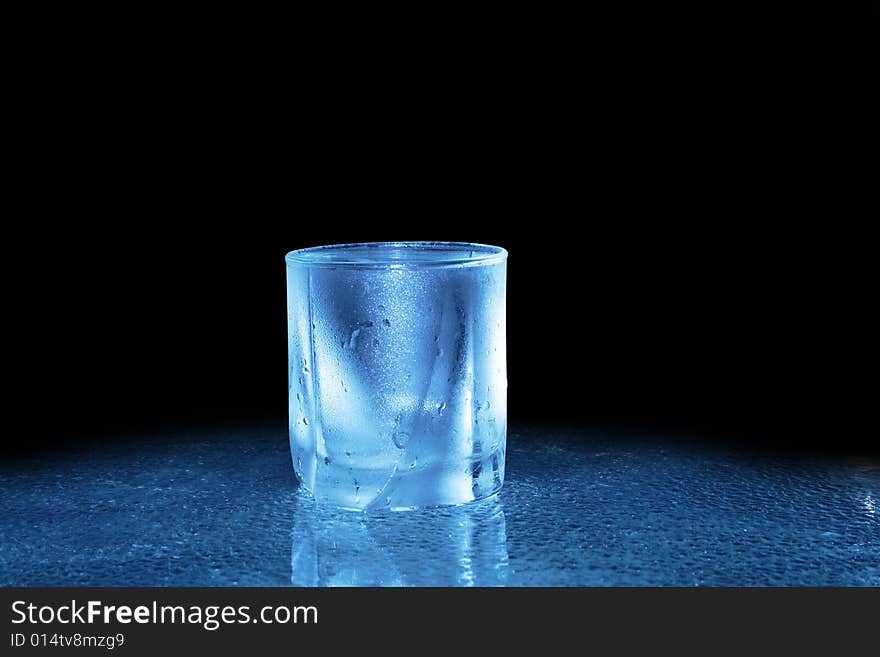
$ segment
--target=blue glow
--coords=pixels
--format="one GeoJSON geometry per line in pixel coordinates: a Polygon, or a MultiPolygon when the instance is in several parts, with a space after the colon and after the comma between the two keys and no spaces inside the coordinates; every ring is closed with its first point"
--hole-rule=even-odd
{"type": "Polygon", "coordinates": [[[362,515],[318,504],[304,490],[297,498],[291,550],[291,583],[295,586],[502,586],[507,583],[509,569],[504,506],[496,495],[471,504],[424,510],[404,514],[389,512],[362,515]]]}
{"type": "Polygon", "coordinates": [[[354,584],[559,586],[582,585],[687,586],[880,586],[880,461],[754,455],[663,440],[520,428],[509,436],[507,481],[499,495],[464,506],[399,513],[385,511],[363,514],[320,508],[299,491],[292,476],[284,424],[259,430],[187,434],[97,444],[71,453],[43,453],[30,460],[0,464],[0,586],[262,586],[354,584]]]}
{"type": "Polygon", "coordinates": [[[496,493],[503,485],[507,416],[505,288],[506,251],[477,244],[409,242],[321,247],[288,253],[289,415],[291,452],[296,475],[318,500],[349,509],[391,509],[460,504],[496,493]]]}

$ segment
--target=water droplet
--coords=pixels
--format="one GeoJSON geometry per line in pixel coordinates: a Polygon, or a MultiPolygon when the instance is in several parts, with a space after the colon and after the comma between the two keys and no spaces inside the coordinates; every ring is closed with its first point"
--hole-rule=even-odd
{"type": "Polygon", "coordinates": [[[304,380],[302,376],[300,376],[299,379],[299,383],[301,386],[304,385],[304,380]]]}
{"type": "Polygon", "coordinates": [[[435,335],[434,340],[435,343],[439,341],[439,335],[435,335]]]}
{"type": "Polygon", "coordinates": [[[300,472],[302,471],[302,466],[301,457],[297,457],[297,467],[300,472]]]}
{"type": "Polygon", "coordinates": [[[350,457],[351,456],[351,452],[350,451],[346,451],[345,454],[346,457],[350,457]]]}
{"type": "Polygon", "coordinates": [[[446,403],[444,402],[440,404],[437,406],[438,415],[442,415],[442,414],[446,407],[446,403]]]}
{"type": "Polygon", "coordinates": [[[331,460],[329,457],[325,457],[324,460],[325,465],[329,465],[331,464],[331,460]]]}
{"type": "Polygon", "coordinates": [[[414,469],[417,465],[417,459],[414,459],[410,465],[410,469],[414,469]]]}
{"type": "Polygon", "coordinates": [[[304,366],[302,369],[302,372],[307,375],[310,374],[310,371],[308,367],[304,366]]]}
{"type": "Polygon", "coordinates": [[[357,345],[357,341],[363,329],[373,327],[373,322],[368,321],[359,323],[357,327],[352,331],[349,341],[349,348],[354,349],[357,345]]]}
{"type": "Polygon", "coordinates": [[[384,319],[383,320],[383,325],[387,327],[391,326],[390,325],[390,321],[386,318],[384,319]]]}
{"type": "Polygon", "coordinates": [[[302,401],[300,393],[296,393],[296,397],[297,401],[302,401]]]}
{"type": "Polygon", "coordinates": [[[303,418],[303,422],[305,425],[309,425],[309,421],[308,418],[304,417],[303,418]]]}
{"type": "Polygon", "coordinates": [[[395,445],[400,449],[405,449],[407,443],[409,439],[409,435],[404,432],[395,432],[392,437],[395,445]]]}
{"type": "Polygon", "coordinates": [[[359,482],[356,478],[352,480],[354,481],[353,482],[356,487],[359,487],[359,482]]]}
{"type": "Polygon", "coordinates": [[[373,345],[374,347],[378,347],[379,345],[379,340],[377,339],[373,339],[373,345]]]}
{"type": "Polygon", "coordinates": [[[444,350],[441,348],[437,350],[436,355],[438,358],[443,356],[444,350]]]}

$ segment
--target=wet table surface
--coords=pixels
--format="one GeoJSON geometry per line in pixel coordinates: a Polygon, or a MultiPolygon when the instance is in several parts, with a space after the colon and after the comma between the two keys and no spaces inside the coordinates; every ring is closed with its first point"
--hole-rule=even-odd
{"type": "Polygon", "coordinates": [[[646,436],[642,438],[562,430],[514,429],[508,439],[507,480],[499,496],[457,508],[366,514],[320,508],[296,487],[283,426],[168,435],[105,443],[8,461],[0,467],[0,586],[314,586],[353,585],[357,586],[776,585],[880,585],[880,463],[875,459],[754,453],[646,436]]]}

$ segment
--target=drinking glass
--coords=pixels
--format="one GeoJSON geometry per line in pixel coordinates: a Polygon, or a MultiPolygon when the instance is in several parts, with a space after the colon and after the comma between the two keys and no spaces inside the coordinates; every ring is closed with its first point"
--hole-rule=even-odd
{"type": "Polygon", "coordinates": [[[320,246],[287,253],[289,388],[289,424],[291,451],[296,476],[318,501],[356,510],[398,509],[459,504],[493,495],[504,481],[507,403],[506,352],[506,251],[500,247],[458,242],[384,242],[320,246]]]}

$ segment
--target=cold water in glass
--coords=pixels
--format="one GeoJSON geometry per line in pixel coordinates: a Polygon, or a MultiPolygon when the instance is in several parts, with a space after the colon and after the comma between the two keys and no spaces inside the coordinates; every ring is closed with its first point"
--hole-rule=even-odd
{"type": "Polygon", "coordinates": [[[507,252],[498,247],[464,243],[405,242],[323,246],[287,254],[290,443],[295,473],[317,500],[352,509],[407,508],[464,503],[499,491],[504,479],[507,403],[505,301],[507,252]]]}

